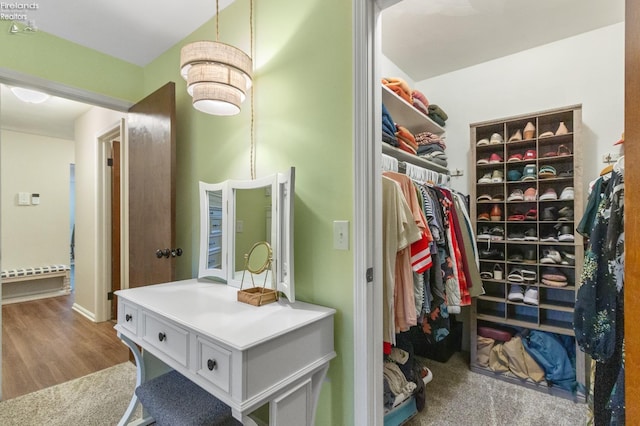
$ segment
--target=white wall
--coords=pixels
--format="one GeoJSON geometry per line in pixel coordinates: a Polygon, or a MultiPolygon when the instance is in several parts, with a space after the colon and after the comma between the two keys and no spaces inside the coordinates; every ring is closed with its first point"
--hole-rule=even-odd
{"type": "Polygon", "coordinates": [[[98,233],[98,169],[99,148],[97,138],[111,128],[119,124],[124,114],[98,107],[94,107],[77,120],[75,128],[76,142],[75,146],[76,156],[76,167],[75,171],[76,189],[75,281],[75,299],[74,308],[93,320],[97,310],[96,284],[99,280],[97,273],[100,254],[98,248],[100,243],[98,233]]]}
{"type": "Polygon", "coordinates": [[[2,194],[2,209],[0,213],[2,220],[2,269],[60,264],[70,265],[70,231],[69,227],[70,207],[69,174],[70,164],[74,162],[74,141],[6,130],[2,130],[0,147],[2,194]],[[17,192],[40,193],[40,204],[19,206],[17,202],[17,192]]]}
{"type": "Polygon", "coordinates": [[[451,171],[457,168],[465,171],[465,176],[452,179],[454,188],[467,194],[474,183],[469,182],[472,167],[468,124],[577,104],[583,104],[583,131],[585,183],[597,177],[603,167],[602,156],[608,152],[619,152],[620,148],[611,145],[620,138],[624,124],[624,22],[556,42],[416,83],[415,87],[426,95],[430,102],[440,105],[449,115],[446,128],[447,152],[451,171]]]}

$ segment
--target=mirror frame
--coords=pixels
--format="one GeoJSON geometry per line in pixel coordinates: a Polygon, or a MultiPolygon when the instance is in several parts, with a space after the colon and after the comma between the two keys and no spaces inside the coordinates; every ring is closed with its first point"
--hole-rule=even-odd
{"type": "Polygon", "coordinates": [[[291,167],[287,172],[279,173],[253,180],[229,180],[214,184],[199,182],[200,208],[200,249],[198,275],[199,279],[216,279],[234,287],[240,288],[242,284],[242,273],[234,271],[235,261],[236,210],[235,193],[239,189],[271,188],[271,236],[270,241],[273,257],[272,269],[270,273],[275,274],[275,279],[268,279],[269,283],[275,282],[277,290],[284,294],[291,303],[295,301],[293,233],[295,173],[295,168],[291,167]],[[208,268],[209,228],[209,202],[208,191],[222,190],[222,257],[221,268],[208,268]]]}

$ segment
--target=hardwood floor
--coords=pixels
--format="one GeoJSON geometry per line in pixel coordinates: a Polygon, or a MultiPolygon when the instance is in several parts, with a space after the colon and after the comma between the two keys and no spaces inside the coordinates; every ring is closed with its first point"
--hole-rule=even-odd
{"type": "Polygon", "coordinates": [[[80,377],[129,360],[129,350],[117,337],[111,321],[95,323],[71,309],[74,295],[64,296],[6,305],[2,306],[2,395],[5,400],[80,377]]]}

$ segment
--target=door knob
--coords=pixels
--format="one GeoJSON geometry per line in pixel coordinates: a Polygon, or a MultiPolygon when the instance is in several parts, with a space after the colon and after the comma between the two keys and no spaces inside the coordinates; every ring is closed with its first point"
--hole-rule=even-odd
{"type": "Polygon", "coordinates": [[[173,249],[171,252],[172,257],[181,256],[183,254],[183,250],[180,248],[176,248],[178,249],[173,249]]]}

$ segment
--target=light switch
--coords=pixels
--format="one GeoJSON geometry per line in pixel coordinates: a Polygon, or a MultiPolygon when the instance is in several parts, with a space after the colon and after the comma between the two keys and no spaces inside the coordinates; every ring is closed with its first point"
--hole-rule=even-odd
{"type": "Polygon", "coordinates": [[[236,223],[236,232],[238,233],[242,233],[243,231],[243,226],[244,224],[242,220],[237,220],[236,223]]]}
{"type": "Polygon", "coordinates": [[[341,250],[349,250],[349,221],[333,221],[334,245],[334,249],[341,250]]]}
{"type": "Polygon", "coordinates": [[[18,195],[18,205],[29,205],[31,204],[30,199],[30,194],[26,192],[19,192],[18,195]]]}

